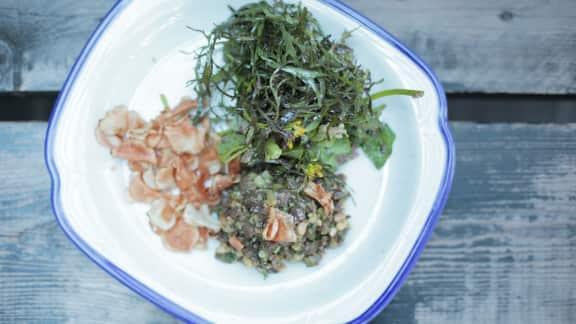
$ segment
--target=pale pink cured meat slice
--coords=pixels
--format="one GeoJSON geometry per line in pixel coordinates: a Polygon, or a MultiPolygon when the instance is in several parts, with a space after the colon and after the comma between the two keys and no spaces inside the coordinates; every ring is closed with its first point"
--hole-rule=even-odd
{"type": "MultiPolygon", "coordinates": [[[[128,189],[130,197],[135,201],[151,203],[147,213],[152,230],[161,237],[167,248],[177,251],[189,251],[195,247],[205,247],[210,233],[219,231],[219,221],[211,215],[209,206],[219,203],[221,191],[231,186],[239,179],[240,169],[240,160],[236,159],[225,166],[220,162],[216,146],[220,136],[210,132],[210,120],[204,117],[198,125],[193,125],[189,117],[190,111],[197,108],[197,101],[184,98],[176,108],[163,110],[158,117],[147,123],[135,111],[129,111],[124,107],[117,107],[106,113],[105,117],[100,120],[96,129],[96,140],[104,146],[110,148],[112,156],[127,160],[128,166],[133,172],[128,189]]],[[[279,219],[275,234],[277,239],[285,240],[291,237],[285,233],[286,221],[279,219]]],[[[241,247],[241,243],[234,241],[235,249],[241,247]]]]}
{"type": "Polygon", "coordinates": [[[244,247],[244,246],[240,240],[236,237],[230,237],[228,241],[231,246],[238,251],[241,251],[244,247]]]}
{"type": "Polygon", "coordinates": [[[161,192],[150,188],[145,184],[140,173],[136,173],[132,175],[129,187],[129,194],[132,199],[136,201],[147,202],[155,200],[161,198],[161,192]]]}
{"type": "Polygon", "coordinates": [[[148,163],[139,161],[128,161],[128,166],[130,169],[131,170],[135,172],[141,173],[145,171],[152,166],[148,163]]]}
{"type": "Polygon", "coordinates": [[[187,117],[189,113],[193,110],[197,108],[197,101],[189,98],[183,98],[179,104],[173,109],[167,109],[162,112],[160,116],[155,119],[155,122],[159,123],[164,125],[173,123],[183,118],[183,117],[187,117]]]}
{"type": "Polygon", "coordinates": [[[318,202],[324,209],[326,215],[329,216],[331,215],[334,209],[334,206],[331,193],[329,193],[319,184],[313,182],[309,182],[307,186],[304,190],[304,193],[318,202]]]}
{"type": "Polygon", "coordinates": [[[264,239],[269,241],[280,242],[294,242],[298,239],[294,227],[294,217],[287,213],[281,211],[273,207],[269,207],[269,213],[267,223],[265,228],[262,234],[264,239]]]}
{"type": "Polygon", "coordinates": [[[111,149],[121,144],[123,141],[127,131],[131,129],[143,128],[148,124],[140,117],[138,113],[132,111],[128,111],[124,106],[118,106],[106,113],[105,117],[100,120],[96,129],[96,137],[99,143],[111,149]]]}
{"type": "Polygon", "coordinates": [[[176,188],[176,185],[174,177],[174,168],[172,167],[165,167],[167,168],[162,168],[157,170],[155,177],[155,182],[157,186],[160,190],[170,190],[176,188]]]}
{"type": "Polygon", "coordinates": [[[176,221],[176,210],[171,205],[169,201],[164,198],[160,198],[152,201],[151,206],[147,214],[152,225],[163,231],[167,231],[175,225],[176,221]]]}
{"type": "Polygon", "coordinates": [[[203,204],[198,208],[192,204],[188,204],[185,209],[183,215],[183,220],[189,224],[208,228],[216,232],[220,230],[220,225],[217,219],[211,214],[209,209],[207,205],[203,204]]]}
{"type": "Polygon", "coordinates": [[[125,141],[118,146],[112,149],[112,156],[130,161],[147,162],[155,165],[157,162],[155,151],[142,143],[133,141],[125,141]]]}
{"type": "Polygon", "coordinates": [[[176,184],[180,190],[185,191],[191,187],[191,186],[196,185],[199,181],[199,177],[194,171],[189,169],[187,164],[180,158],[176,158],[174,162],[174,170],[175,168],[174,179],[176,184]]]}
{"type": "Polygon", "coordinates": [[[187,117],[178,122],[177,124],[165,127],[164,134],[173,150],[178,153],[183,153],[198,154],[205,148],[205,140],[206,130],[201,127],[195,127],[187,117]]]}
{"type": "Polygon", "coordinates": [[[180,218],[173,227],[169,230],[163,233],[163,239],[166,246],[170,249],[175,251],[186,252],[190,251],[201,239],[200,234],[198,227],[186,223],[180,218]]]}

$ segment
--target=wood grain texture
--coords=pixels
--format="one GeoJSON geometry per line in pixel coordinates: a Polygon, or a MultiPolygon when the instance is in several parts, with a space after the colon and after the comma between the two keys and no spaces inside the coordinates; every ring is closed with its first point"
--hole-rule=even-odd
{"type": "Polygon", "coordinates": [[[43,160],[43,143],[46,123],[0,123],[0,321],[7,323],[45,322],[50,323],[76,322],[81,323],[166,323],[175,321],[171,316],[161,311],[110,277],[81,253],[65,236],[57,224],[51,210],[49,197],[50,181],[43,160]]]}
{"type": "MultiPolygon", "coordinates": [[[[497,0],[475,1],[447,0],[403,0],[385,1],[363,0],[343,0],[375,21],[397,36],[430,64],[440,77],[448,92],[523,93],[546,94],[576,94],[576,0],[497,0]]],[[[113,5],[113,0],[92,1],[88,0],[3,0],[0,6],[0,91],[53,91],[59,89],[67,73],[88,37],[106,11],[113,5]]]]}
{"type": "Polygon", "coordinates": [[[452,123],[457,149],[456,174],[448,203],[427,246],[409,278],[389,307],[378,319],[379,323],[421,323],[576,323],[576,125],[478,125],[467,123],[452,123]]]}
{"type": "MultiPolygon", "coordinates": [[[[376,319],[374,323],[536,323],[575,323],[576,317],[576,124],[559,126],[545,125],[478,125],[470,123],[451,123],[457,145],[457,166],[453,189],[447,206],[426,249],[404,286],[386,310],[376,319]]],[[[169,323],[177,321],[112,279],[78,251],[61,232],[52,215],[49,200],[49,180],[43,163],[42,152],[45,123],[0,123],[0,267],[0,320],[6,322],[169,323]]]]}
{"type": "Polygon", "coordinates": [[[562,94],[576,93],[576,0],[494,0],[472,1],[450,0],[396,0],[392,1],[348,0],[350,4],[395,35],[422,57],[436,72],[447,90],[451,92],[562,94]]]}
{"type": "Polygon", "coordinates": [[[0,5],[0,91],[54,91],[59,90],[68,72],[86,41],[101,19],[114,2],[113,0],[101,0],[97,1],[85,0],[1,0],[0,5]],[[2,68],[2,61],[6,67],[2,68]],[[4,51],[9,55],[3,55],[4,51]]]}

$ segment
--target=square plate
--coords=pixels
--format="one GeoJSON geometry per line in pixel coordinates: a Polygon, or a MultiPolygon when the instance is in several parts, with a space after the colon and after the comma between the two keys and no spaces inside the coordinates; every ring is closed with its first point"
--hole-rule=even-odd
{"type": "Polygon", "coordinates": [[[89,40],[65,82],[49,124],[46,139],[45,157],[52,180],[52,204],[56,218],[65,233],[88,257],[121,282],[160,307],[185,320],[194,321],[269,323],[308,322],[364,322],[374,317],[391,300],[420,254],[446,201],[454,170],[454,147],[446,122],[447,106],[443,89],[431,70],[415,55],[387,32],[337,0],[301,1],[320,22],[325,32],[335,35],[360,26],[349,41],[360,63],[372,71],[374,79],[385,78],[382,88],[412,88],[424,90],[425,96],[419,99],[396,97],[384,100],[388,107],[381,116],[397,134],[393,155],[382,170],[376,170],[363,154],[340,169],[346,175],[354,197],[345,207],[351,217],[351,228],[343,246],[329,250],[319,266],[308,268],[300,264],[289,264],[286,270],[265,279],[255,271],[240,265],[225,265],[213,258],[214,242],[206,250],[184,255],[167,251],[148,227],[144,204],[132,203],[127,199],[128,171],[126,164],[110,157],[108,151],[95,143],[94,132],[98,119],[115,105],[125,104],[149,120],[163,108],[158,95],[166,94],[170,102],[175,103],[183,96],[193,96],[191,88],[186,88],[186,81],[193,77],[195,58],[190,53],[206,42],[200,34],[191,32],[186,26],[209,30],[229,15],[227,4],[238,6],[249,1],[214,0],[202,2],[179,0],[124,0],[116,3],[89,40]]]}

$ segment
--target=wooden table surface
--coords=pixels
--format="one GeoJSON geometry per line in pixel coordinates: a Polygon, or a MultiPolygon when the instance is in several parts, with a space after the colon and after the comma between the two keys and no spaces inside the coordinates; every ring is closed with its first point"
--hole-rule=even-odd
{"type": "MultiPolygon", "coordinates": [[[[576,323],[576,124],[479,124],[454,121],[451,125],[456,142],[457,158],[454,186],[445,210],[422,256],[401,290],[375,323],[576,323]]],[[[400,1],[350,0],[346,1],[398,36],[425,59],[435,69],[450,93],[576,94],[576,0],[493,0],[477,1],[445,0],[408,0],[400,1]]],[[[174,318],[160,310],[111,278],[79,252],[60,230],[52,214],[49,198],[50,181],[43,161],[43,142],[46,126],[44,122],[0,123],[0,322],[163,323],[177,322],[174,318]]],[[[89,34],[112,4],[112,0],[2,0],[0,7],[0,91],[57,91],[89,34]]]]}
{"type": "MultiPolygon", "coordinates": [[[[576,125],[482,125],[460,122],[451,124],[457,146],[456,175],[452,192],[445,210],[426,248],[408,280],[389,306],[377,319],[376,323],[576,323],[576,125]]],[[[68,241],[57,225],[51,211],[49,197],[50,180],[44,167],[42,152],[46,123],[0,123],[0,248],[0,318],[9,322],[33,321],[76,322],[143,323],[170,322],[174,319],[117,282],[90,261],[68,241]]]]}
{"type": "MultiPolygon", "coordinates": [[[[576,94],[576,0],[490,0],[474,1],[450,0],[344,0],[397,36],[424,58],[441,78],[448,92],[518,93],[537,94],[576,94]]],[[[42,91],[59,89],[68,71],[86,40],[104,14],[113,4],[114,0],[1,0],[0,5],[0,91],[42,91]]]]}

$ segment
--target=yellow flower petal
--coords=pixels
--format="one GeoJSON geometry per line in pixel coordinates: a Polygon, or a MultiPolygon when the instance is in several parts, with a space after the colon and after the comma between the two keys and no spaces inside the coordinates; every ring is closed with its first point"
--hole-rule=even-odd
{"type": "Polygon", "coordinates": [[[306,131],[306,129],[300,126],[294,126],[293,129],[293,134],[296,138],[305,135],[306,131]]]}

